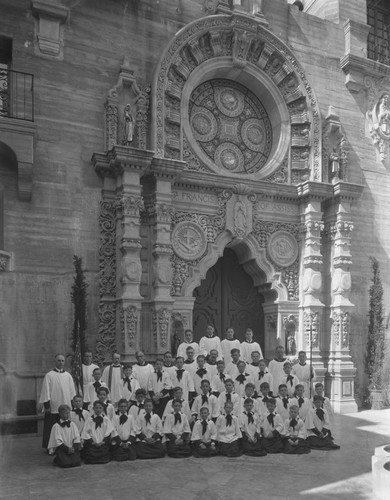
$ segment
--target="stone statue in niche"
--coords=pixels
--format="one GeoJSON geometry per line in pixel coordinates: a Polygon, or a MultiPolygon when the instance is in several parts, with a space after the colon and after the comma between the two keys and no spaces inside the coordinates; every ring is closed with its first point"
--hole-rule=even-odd
{"type": "Polygon", "coordinates": [[[128,145],[133,142],[135,126],[135,121],[132,109],[130,105],[131,104],[127,104],[124,109],[123,122],[123,134],[122,145],[128,145]]]}
{"type": "Polygon", "coordinates": [[[387,156],[387,152],[390,142],[390,111],[389,104],[390,106],[389,97],[390,93],[385,92],[380,97],[371,111],[367,112],[366,117],[368,121],[371,136],[374,144],[378,147],[381,160],[384,161],[387,156]]]}
{"type": "Polygon", "coordinates": [[[340,177],[340,161],[339,155],[338,155],[336,150],[334,149],[332,153],[329,156],[329,160],[331,175],[331,177],[335,179],[339,179],[340,177]]]}

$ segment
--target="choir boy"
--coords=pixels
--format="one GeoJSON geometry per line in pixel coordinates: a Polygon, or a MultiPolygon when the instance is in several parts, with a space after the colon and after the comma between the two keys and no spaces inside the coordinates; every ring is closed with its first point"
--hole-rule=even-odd
{"type": "Polygon", "coordinates": [[[271,374],[273,378],[273,385],[271,386],[271,390],[275,395],[277,394],[279,385],[283,383],[283,379],[285,376],[284,367],[284,363],[288,360],[284,356],[284,347],[280,345],[275,348],[275,357],[269,362],[268,366],[268,370],[271,374]]]}
{"type": "Polygon", "coordinates": [[[191,394],[191,398],[193,397],[194,389],[193,379],[191,375],[188,371],[183,368],[184,362],[184,358],[180,356],[176,358],[176,365],[175,369],[171,374],[171,383],[173,387],[182,387],[182,395],[185,400],[189,401],[191,394]]]}
{"type": "Polygon", "coordinates": [[[121,397],[120,393],[121,389],[121,380],[123,377],[123,366],[120,362],[121,357],[119,353],[114,353],[112,357],[112,363],[103,369],[102,379],[107,385],[110,392],[110,399],[112,403],[116,406],[118,401],[121,397]]]}
{"type": "Polygon", "coordinates": [[[229,457],[237,457],[242,455],[240,444],[242,436],[239,421],[237,416],[233,414],[233,402],[226,401],[224,408],[224,415],[220,415],[217,419],[216,424],[217,432],[218,450],[221,455],[229,457]]]}
{"type": "Polygon", "coordinates": [[[193,451],[193,455],[197,458],[216,456],[218,453],[216,445],[217,437],[217,429],[213,421],[209,419],[209,411],[207,407],[202,407],[200,410],[200,419],[195,422],[192,432],[191,440],[193,451]]]}
{"type": "Polygon", "coordinates": [[[168,414],[164,422],[163,428],[166,440],[167,454],[173,458],[186,458],[191,456],[190,440],[191,434],[190,426],[186,415],[182,411],[182,403],[178,400],[174,400],[173,405],[173,413],[168,414]]]}
{"type": "Polygon", "coordinates": [[[87,410],[83,409],[83,397],[80,395],[75,395],[72,401],[73,408],[70,413],[70,419],[77,427],[80,434],[81,435],[85,422],[90,415],[90,414],[87,410]]]}
{"type": "Polygon", "coordinates": [[[237,365],[238,371],[238,375],[233,379],[234,383],[234,389],[237,394],[241,397],[245,394],[245,387],[247,383],[253,383],[253,379],[251,375],[245,370],[247,366],[245,362],[241,360],[242,361],[238,361],[237,365]]]}
{"type": "Polygon", "coordinates": [[[186,351],[186,355],[187,357],[184,361],[183,368],[187,371],[188,371],[192,379],[193,380],[195,373],[198,368],[198,367],[197,363],[194,357],[195,356],[195,352],[193,348],[192,347],[188,347],[186,351]]]}
{"type": "Polygon", "coordinates": [[[311,391],[312,382],[315,378],[316,374],[312,366],[307,363],[307,357],[305,351],[299,351],[298,356],[298,363],[294,364],[292,369],[292,373],[298,377],[299,383],[304,386],[304,391],[309,399],[312,395],[312,389],[311,391]]]}
{"type": "Polygon", "coordinates": [[[267,382],[263,382],[260,386],[260,394],[258,400],[257,398],[258,406],[258,411],[260,415],[264,415],[268,412],[267,408],[267,404],[270,398],[271,398],[270,391],[270,386],[267,382]]]}
{"type": "Polygon", "coordinates": [[[234,383],[232,379],[227,378],[225,382],[225,390],[219,395],[218,399],[221,413],[224,414],[224,408],[226,402],[231,402],[233,405],[233,415],[238,416],[240,412],[240,396],[234,392],[234,383]]]}
{"type": "Polygon", "coordinates": [[[97,398],[97,394],[100,387],[104,387],[108,388],[107,384],[102,380],[102,373],[100,367],[93,369],[92,375],[94,380],[88,383],[85,390],[84,395],[84,403],[83,407],[91,412],[93,403],[97,398]]]}
{"type": "Polygon", "coordinates": [[[116,461],[136,460],[135,440],[136,433],[137,431],[135,421],[132,416],[128,414],[128,408],[129,404],[127,399],[122,399],[118,401],[118,412],[114,416],[112,422],[115,432],[112,438],[111,445],[111,449],[112,459],[116,461]]]}
{"type": "MultiPolygon", "coordinates": [[[[326,409],[327,413],[331,419],[333,415],[333,411],[329,398],[324,395],[324,388],[323,384],[319,382],[315,384],[314,388],[315,394],[320,396],[322,399],[322,403],[321,408],[326,409]]],[[[313,405],[314,407],[314,402],[313,405]]]]}
{"type": "MultiPolygon", "coordinates": [[[[60,405],[58,409],[59,417],[59,422],[54,424],[51,430],[48,446],[49,454],[51,455],[56,454],[53,463],[58,466],[64,468],[76,467],[81,465],[80,449],[81,445],[80,435],[77,427],[74,423],[70,421],[70,407],[67,405],[60,405]]],[[[82,405],[82,398],[80,395],[80,402],[82,405]]]]}
{"type": "Polygon", "coordinates": [[[141,388],[148,390],[148,384],[149,378],[154,371],[153,366],[145,361],[145,354],[141,351],[136,351],[135,355],[137,362],[133,366],[133,375],[137,380],[141,388]]]}
{"type": "Polygon", "coordinates": [[[201,388],[201,383],[203,380],[207,380],[211,383],[211,378],[210,374],[206,368],[204,368],[205,362],[205,356],[201,355],[198,355],[197,359],[197,363],[198,367],[193,377],[194,387],[194,392],[198,395],[202,393],[201,388]]]}
{"type": "Polygon", "coordinates": [[[162,420],[164,424],[167,415],[174,412],[173,407],[173,403],[176,401],[180,401],[182,405],[181,411],[186,415],[189,422],[191,423],[192,420],[191,411],[188,401],[183,398],[183,392],[182,387],[178,386],[173,388],[172,392],[173,394],[173,399],[169,400],[165,408],[162,420]]]}
{"type": "Polygon", "coordinates": [[[125,399],[129,402],[135,400],[135,394],[136,390],[140,388],[140,386],[137,379],[133,376],[132,371],[132,365],[128,364],[124,366],[123,377],[121,381],[120,390],[121,399],[125,399]]]}
{"type": "Polygon", "coordinates": [[[84,448],[83,453],[85,464],[98,464],[107,463],[111,460],[110,449],[111,434],[115,432],[111,421],[104,413],[104,407],[100,400],[94,402],[93,407],[93,413],[86,421],[81,437],[83,441],[84,448]]]}
{"type": "Polygon", "coordinates": [[[299,409],[299,415],[301,419],[305,421],[307,416],[309,412],[312,407],[312,401],[304,396],[304,388],[303,384],[299,384],[296,386],[295,397],[291,399],[291,404],[297,405],[299,409]]]}
{"type": "Polygon", "coordinates": [[[228,368],[232,361],[231,354],[232,349],[236,349],[240,350],[240,341],[234,338],[234,331],[232,327],[227,328],[225,335],[227,337],[221,341],[221,347],[222,357],[224,361],[227,368],[228,368]]]}
{"type": "MultiPolygon", "coordinates": [[[[108,401],[108,399],[109,391],[107,387],[101,387],[98,391],[97,396],[99,401],[103,407],[103,412],[111,421],[113,417],[115,412],[114,406],[108,401]]],[[[94,411],[94,405],[93,405],[91,413],[95,412],[94,411]]]]}
{"type": "Polygon", "coordinates": [[[272,396],[267,403],[267,412],[264,416],[262,421],[263,441],[263,446],[267,453],[282,453],[284,450],[284,444],[282,440],[282,437],[284,433],[284,423],[282,417],[275,412],[276,406],[276,400],[272,396]]]}
{"type": "Polygon", "coordinates": [[[160,358],[158,358],[155,363],[155,368],[154,372],[150,376],[148,382],[148,388],[149,394],[153,401],[154,411],[161,419],[164,412],[165,408],[170,396],[170,391],[172,388],[171,380],[169,374],[163,371],[163,360],[160,358]]]}
{"type": "Polygon", "coordinates": [[[168,351],[164,353],[164,362],[163,371],[167,372],[171,378],[172,373],[176,370],[176,367],[173,361],[172,353],[169,351],[168,351]]]}
{"type": "Polygon", "coordinates": [[[244,404],[247,399],[251,400],[253,405],[252,411],[255,413],[260,415],[259,406],[257,399],[255,396],[255,385],[250,382],[245,385],[245,393],[240,399],[240,413],[245,410],[244,409],[244,404]]]}
{"type": "Polygon", "coordinates": [[[251,354],[254,360],[251,365],[248,366],[248,370],[252,375],[255,385],[255,390],[257,394],[260,394],[260,386],[262,382],[267,382],[272,389],[273,385],[273,378],[267,367],[266,362],[264,359],[257,360],[259,353],[255,352],[251,354]]]}
{"type": "Polygon", "coordinates": [[[321,396],[315,395],[313,401],[315,408],[311,409],[308,414],[305,422],[307,431],[307,442],[311,449],[328,450],[338,449],[341,447],[335,444],[331,435],[329,417],[327,411],[321,408],[322,402],[321,396]]]}
{"type": "Polygon", "coordinates": [[[134,420],[136,420],[139,415],[143,415],[145,412],[144,407],[144,403],[147,394],[145,389],[141,388],[137,389],[135,393],[135,397],[136,401],[131,403],[129,411],[129,414],[132,415],[134,420]]]}
{"type": "Polygon", "coordinates": [[[276,410],[278,414],[282,417],[283,421],[284,422],[289,416],[289,409],[292,403],[291,404],[292,399],[288,397],[288,392],[286,384],[280,384],[279,387],[279,394],[277,398],[275,398],[276,400],[276,410]]]}
{"type": "Polygon", "coordinates": [[[229,365],[226,369],[226,373],[228,374],[230,378],[234,380],[235,378],[239,373],[238,366],[238,362],[240,361],[240,357],[241,353],[239,349],[234,348],[231,352],[231,361],[229,365]]]}
{"type": "Polygon", "coordinates": [[[204,366],[208,371],[210,375],[210,380],[211,380],[213,376],[217,374],[218,351],[216,349],[212,349],[210,352],[206,362],[204,366]]]}
{"type": "Polygon", "coordinates": [[[217,363],[217,374],[212,377],[211,384],[211,389],[213,394],[218,397],[225,389],[225,382],[227,378],[226,374],[225,373],[225,364],[223,360],[219,360],[217,363]]]}
{"type": "Polygon", "coordinates": [[[88,384],[89,383],[94,381],[93,375],[93,371],[95,368],[99,368],[97,364],[92,363],[93,356],[92,352],[88,351],[86,351],[83,358],[82,369],[83,392],[83,396],[85,394],[86,388],[88,384]]]}
{"type": "Polygon", "coordinates": [[[190,347],[194,350],[194,356],[196,357],[199,353],[199,347],[198,343],[194,342],[193,339],[193,334],[191,330],[187,329],[184,333],[184,342],[180,344],[177,351],[177,357],[182,356],[185,360],[187,356],[187,348],[190,347]]]}
{"type": "Polygon", "coordinates": [[[285,384],[287,387],[287,389],[289,397],[290,397],[294,396],[296,387],[299,383],[299,380],[297,376],[291,374],[292,368],[291,362],[287,361],[283,364],[283,369],[285,374],[281,380],[281,384],[285,384]]]}
{"type": "Polygon", "coordinates": [[[261,433],[261,422],[262,418],[258,414],[253,411],[253,400],[250,398],[246,398],[244,404],[244,410],[240,415],[239,419],[242,436],[242,441],[241,446],[244,454],[250,456],[263,456],[267,454],[262,446],[261,433]]]}
{"type": "Polygon", "coordinates": [[[146,399],[144,404],[145,406],[145,413],[139,415],[136,421],[137,433],[136,449],[137,457],[141,459],[157,458],[161,458],[165,456],[165,449],[162,443],[163,433],[163,429],[161,420],[158,415],[153,413],[153,403],[151,399],[146,399]]]}
{"type": "Polygon", "coordinates": [[[207,357],[212,349],[216,349],[218,353],[218,359],[222,359],[222,354],[220,344],[220,338],[215,335],[215,330],[212,325],[208,325],[206,329],[206,335],[201,338],[199,344],[199,353],[207,357]]]}
{"type": "Polygon", "coordinates": [[[218,398],[214,395],[210,393],[210,382],[207,380],[202,380],[201,385],[201,394],[196,397],[192,406],[191,410],[192,416],[195,420],[200,418],[200,409],[203,407],[207,407],[209,411],[209,415],[211,419],[215,422],[220,413],[220,410],[218,398]]]}
{"type": "Polygon", "coordinates": [[[252,330],[248,328],[245,333],[245,341],[242,342],[240,348],[242,355],[242,360],[249,364],[252,361],[251,354],[254,351],[258,351],[260,354],[260,358],[264,357],[263,356],[262,351],[260,346],[257,342],[253,341],[253,332],[252,330]]]}
{"type": "Polygon", "coordinates": [[[299,417],[299,409],[297,405],[292,404],[289,409],[289,417],[285,421],[285,427],[284,431],[285,437],[285,444],[284,453],[291,454],[306,454],[310,452],[310,448],[307,444],[306,439],[306,430],[304,421],[299,417]]]}

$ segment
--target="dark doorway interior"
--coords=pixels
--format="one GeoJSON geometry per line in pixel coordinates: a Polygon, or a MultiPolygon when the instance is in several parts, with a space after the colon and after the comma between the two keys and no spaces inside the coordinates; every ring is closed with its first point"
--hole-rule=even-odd
{"type": "Polygon", "coordinates": [[[235,337],[243,341],[246,328],[251,328],[254,333],[254,338],[264,350],[264,317],[262,305],[264,298],[254,287],[252,278],[248,275],[240,264],[234,251],[230,249],[225,249],[224,254],[207,273],[205,278],[194,292],[195,302],[194,306],[193,319],[194,340],[198,341],[205,333],[207,324],[213,324],[217,334],[222,339],[227,328],[233,326],[235,333],[235,337]]]}

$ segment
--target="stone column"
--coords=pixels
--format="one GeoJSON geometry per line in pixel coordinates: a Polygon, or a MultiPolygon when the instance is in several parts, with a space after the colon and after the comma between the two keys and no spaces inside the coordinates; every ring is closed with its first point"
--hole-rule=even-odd
{"type": "Polygon", "coordinates": [[[301,326],[298,342],[299,349],[306,351],[317,374],[321,378],[326,374],[321,354],[321,338],[323,334],[323,313],[324,305],[322,295],[323,280],[322,275],[323,261],[321,251],[321,233],[324,227],[321,204],[327,195],[328,186],[308,181],[297,187],[301,199],[302,243],[301,290],[301,326]]]}
{"type": "Polygon", "coordinates": [[[336,412],[345,413],[357,411],[357,405],[354,398],[354,379],[356,371],[350,355],[350,322],[353,305],[349,299],[351,288],[351,278],[350,267],[352,263],[350,249],[353,226],[351,219],[351,203],[356,196],[356,186],[351,186],[345,183],[339,182],[334,185],[335,198],[333,204],[334,223],[331,227],[332,257],[331,268],[331,305],[330,309],[331,327],[330,352],[328,372],[332,378],[331,398],[336,412]]]}
{"type": "Polygon", "coordinates": [[[144,206],[141,191],[140,178],[150,166],[154,152],[141,150],[125,146],[115,146],[110,153],[110,166],[116,177],[117,209],[116,253],[117,267],[116,283],[117,291],[117,343],[123,355],[125,360],[133,359],[136,350],[142,348],[141,328],[141,307],[143,299],[140,293],[140,287],[142,272],[142,268],[140,256],[141,247],[140,224],[140,213],[144,206]]]}
{"type": "Polygon", "coordinates": [[[150,170],[149,189],[147,209],[151,242],[150,248],[151,278],[151,290],[150,301],[145,304],[144,314],[145,322],[150,324],[152,334],[150,344],[152,354],[162,354],[166,351],[171,349],[171,325],[174,299],[171,295],[172,274],[173,274],[171,261],[172,251],[171,235],[173,206],[172,201],[172,185],[179,176],[184,166],[184,162],[172,159],[158,158],[153,158],[150,170]]]}

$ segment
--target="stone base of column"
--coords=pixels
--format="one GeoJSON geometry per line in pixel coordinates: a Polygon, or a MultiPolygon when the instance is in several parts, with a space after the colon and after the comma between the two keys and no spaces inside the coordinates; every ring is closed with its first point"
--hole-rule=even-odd
{"type": "Polygon", "coordinates": [[[331,401],[334,412],[343,414],[350,413],[354,413],[358,411],[358,407],[354,397],[354,381],[356,370],[350,356],[346,355],[345,356],[341,355],[340,357],[329,360],[328,372],[331,384],[331,401]]]}

